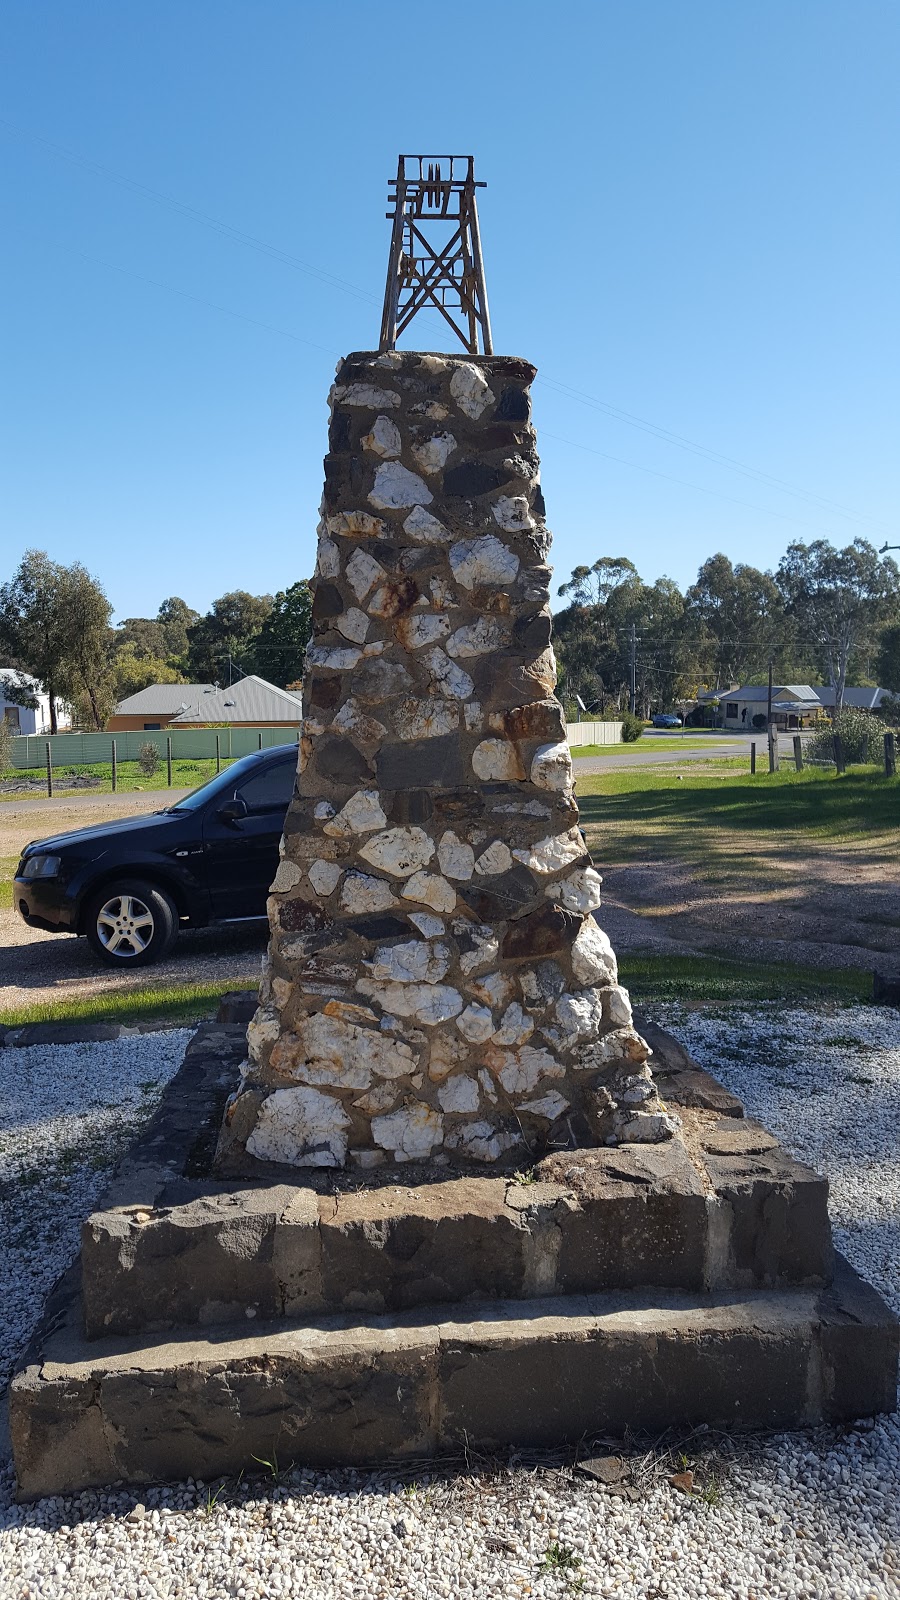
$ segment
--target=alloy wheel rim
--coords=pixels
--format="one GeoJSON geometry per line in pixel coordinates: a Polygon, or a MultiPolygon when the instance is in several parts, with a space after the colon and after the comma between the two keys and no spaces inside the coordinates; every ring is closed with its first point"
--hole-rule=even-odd
{"type": "Polygon", "coordinates": [[[112,897],[103,905],[97,915],[96,923],[97,933],[101,943],[107,951],[124,959],[131,959],[145,952],[152,939],[155,929],[155,923],[152,911],[145,902],[136,896],[127,894],[112,897]]]}

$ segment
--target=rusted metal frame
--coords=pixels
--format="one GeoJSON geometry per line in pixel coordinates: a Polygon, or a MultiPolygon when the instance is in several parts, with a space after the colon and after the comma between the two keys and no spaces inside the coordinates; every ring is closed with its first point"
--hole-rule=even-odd
{"type": "MultiPolygon", "coordinates": [[[[471,222],[469,202],[471,196],[464,190],[466,217],[460,229],[461,253],[463,265],[463,274],[459,289],[460,304],[462,313],[467,316],[469,327],[469,351],[474,354],[478,352],[478,325],[476,308],[472,299],[470,287],[473,271],[473,264],[471,248],[471,222]]],[[[461,211],[463,208],[463,197],[461,197],[461,211]]]]}
{"type": "Polygon", "coordinates": [[[480,229],[475,191],[477,185],[473,182],[471,186],[471,219],[470,223],[477,295],[480,302],[480,316],[483,350],[486,355],[493,355],[492,333],[488,305],[484,267],[480,237],[480,229]]]}
{"type": "MultiPolygon", "coordinates": [[[[428,303],[432,303],[439,309],[462,342],[473,353],[477,353],[477,341],[473,349],[462,330],[436,295],[435,290],[460,255],[456,249],[457,241],[462,241],[462,232],[459,228],[439,254],[408,218],[409,233],[416,238],[430,258],[430,264],[425,275],[415,266],[413,257],[408,258],[413,262],[413,271],[419,283],[412,290],[410,298],[406,305],[398,310],[397,337],[404,331],[418,312],[428,303]]],[[[460,286],[455,279],[451,279],[449,285],[462,301],[460,286]]]]}
{"type": "Polygon", "coordinates": [[[418,270],[414,266],[413,270],[418,280],[423,297],[410,309],[409,305],[401,311],[397,329],[397,337],[401,334],[413,319],[417,312],[429,303],[434,305],[440,312],[466,348],[469,348],[465,333],[454,320],[450,313],[437,296],[433,288],[425,282],[418,270]]]}
{"type": "Polygon", "coordinates": [[[396,181],[396,195],[392,235],[387,274],[379,348],[380,354],[392,349],[396,346],[398,306],[400,290],[399,268],[402,251],[406,198],[406,189],[402,156],[398,164],[398,175],[396,181]]]}

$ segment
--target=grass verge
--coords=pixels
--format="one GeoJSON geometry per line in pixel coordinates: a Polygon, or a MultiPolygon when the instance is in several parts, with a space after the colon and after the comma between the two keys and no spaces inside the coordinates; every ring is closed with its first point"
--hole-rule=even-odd
{"type": "Polygon", "coordinates": [[[642,737],[630,743],[620,741],[612,744],[571,746],[571,754],[574,760],[584,756],[620,755],[637,751],[644,753],[674,751],[709,750],[714,753],[718,742],[729,743],[728,735],[682,735],[642,737]]]}
{"type": "Polygon", "coordinates": [[[17,1026],[38,1022],[107,1022],[128,1025],[154,1020],[173,1022],[194,1022],[212,1013],[221,994],[242,988],[255,989],[259,978],[249,975],[211,982],[176,983],[136,989],[117,990],[61,1001],[38,1002],[13,1008],[0,1014],[0,1025],[17,1026]]]}
{"type": "Polygon", "coordinates": [[[643,1003],[649,1000],[682,1000],[706,1002],[785,1001],[795,1002],[826,999],[846,1003],[872,1003],[872,974],[861,969],[817,968],[782,963],[772,964],[735,960],[713,956],[672,956],[631,951],[621,957],[618,964],[620,979],[630,991],[634,1000],[643,1003]]]}

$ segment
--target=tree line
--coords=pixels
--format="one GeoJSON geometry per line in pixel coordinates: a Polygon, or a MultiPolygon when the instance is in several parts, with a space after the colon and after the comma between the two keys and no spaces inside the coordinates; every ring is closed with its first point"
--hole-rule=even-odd
{"type": "Polygon", "coordinates": [[[683,592],[667,577],[645,584],[630,558],[602,556],[590,566],[578,566],[557,592],[568,602],[554,617],[554,640],[559,662],[561,694],[573,704],[578,695],[588,709],[602,713],[629,707],[633,674],[636,710],[643,716],[693,700],[700,690],[764,681],[770,664],[779,681],[834,684],[839,712],[846,686],[874,683],[900,694],[900,568],[862,538],[839,550],[825,540],[791,543],[773,573],[715,554],[701,565],[696,581],[683,592]]]}
{"type": "MultiPolygon", "coordinates": [[[[637,711],[644,716],[694,698],[700,689],[764,680],[770,661],[781,682],[827,682],[835,686],[838,707],[848,684],[876,683],[900,695],[900,568],[862,538],[839,550],[824,540],[791,543],[773,573],[716,554],[703,563],[694,582],[684,592],[668,577],[646,584],[630,558],[605,556],[576,568],[557,593],[567,602],[553,620],[563,697],[602,714],[629,707],[633,675],[637,711]]],[[[252,672],[281,687],[298,687],[311,628],[311,595],[303,579],[272,596],[236,590],[217,598],[203,616],[176,595],[163,601],[154,617],[130,617],[114,629],[110,624],[112,609],[100,582],[78,561],[67,567],[51,561],[45,551],[30,550],[0,589],[0,666],[37,679],[50,698],[54,732],[57,699],[71,705],[77,725],[100,730],[119,700],[154,682],[228,683],[252,672]]],[[[16,692],[27,703],[27,685],[16,692]]]]}
{"type": "Polygon", "coordinates": [[[311,595],[303,579],[274,595],[256,596],[239,589],[217,598],[203,616],[176,595],[164,600],[154,617],[129,617],[119,627],[111,627],[112,608],[101,583],[79,561],[67,566],[51,561],[45,551],[28,550],[11,577],[0,585],[0,667],[8,670],[3,694],[25,705],[34,702],[25,677],[33,677],[50,697],[51,731],[57,732],[57,701],[70,705],[76,726],[100,730],[119,701],[154,682],[229,683],[253,672],[282,688],[300,685],[306,646],[311,630],[311,595]]]}

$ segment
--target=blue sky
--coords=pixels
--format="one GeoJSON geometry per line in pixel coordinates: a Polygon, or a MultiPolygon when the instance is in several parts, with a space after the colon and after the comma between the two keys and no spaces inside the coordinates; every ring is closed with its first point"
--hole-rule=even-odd
{"type": "MultiPolygon", "coordinates": [[[[273,592],[312,570],[329,383],[339,354],[376,344],[387,250],[386,185],[400,149],[472,152],[488,188],[480,203],[496,349],[530,357],[541,370],[534,396],[557,581],[601,554],[629,554],[647,580],[665,574],[686,585],[711,552],[772,567],[790,538],[898,542],[898,218],[900,11],[894,0],[607,0],[592,4],[494,0],[445,6],[233,0],[7,0],[0,64],[3,333],[0,337],[0,580],[30,544],[65,562],[79,557],[102,579],[118,616],[151,613],[172,592],[201,609],[230,587],[273,592]]],[[[408,344],[440,348],[436,323],[418,321],[408,344]]]]}

